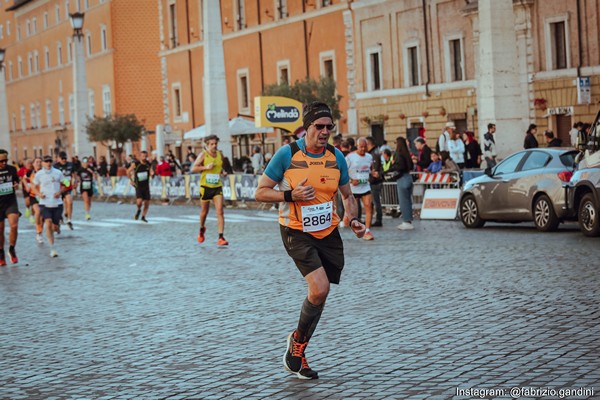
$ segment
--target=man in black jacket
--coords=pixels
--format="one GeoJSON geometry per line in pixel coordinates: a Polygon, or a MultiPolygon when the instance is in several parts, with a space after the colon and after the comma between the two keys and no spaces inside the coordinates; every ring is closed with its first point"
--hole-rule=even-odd
{"type": "Polygon", "coordinates": [[[381,201],[381,193],[383,186],[384,179],[383,178],[383,169],[381,159],[378,148],[373,137],[369,136],[367,139],[367,149],[373,159],[373,163],[369,180],[376,218],[375,222],[371,224],[371,227],[382,227],[382,214],[383,216],[381,201]]]}
{"type": "Polygon", "coordinates": [[[428,168],[431,163],[431,155],[432,151],[426,143],[425,139],[421,137],[417,137],[414,141],[415,146],[419,153],[418,154],[416,163],[418,171],[422,171],[428,168]]]}

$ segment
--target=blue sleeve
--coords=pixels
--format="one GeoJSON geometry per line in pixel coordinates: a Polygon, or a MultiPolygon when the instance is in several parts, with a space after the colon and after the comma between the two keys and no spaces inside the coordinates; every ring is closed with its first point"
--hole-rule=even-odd
{"type": "Polygon", "coordinates": [[[269,178],[276,182],[282,182],[285,171],[290,167],[292,155],[291,153],[291,149],[289,145],[286,145],[278,150],[273,157],[269,162],[264,172],[269,178]]]}
{"type": "Polygon", "coordinates": [[[337,162],[340,172],[340,178],[339,185],[341,186],[346,184],[349,182],[349,178],[348,167],[345,157],[342,152],[338,149],[336,147],[335,152],[337,162]]]}

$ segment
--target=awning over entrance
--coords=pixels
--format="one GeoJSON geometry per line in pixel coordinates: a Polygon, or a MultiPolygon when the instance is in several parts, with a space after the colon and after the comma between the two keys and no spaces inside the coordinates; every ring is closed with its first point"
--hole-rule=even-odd
{"type": "MultiPolygon", "coordinates": [[[[240,135],[245,135],[265,133],[269,133],[273,132],[273,128],[263,127],[256,127],[254,123],[241,117],[237,117],[229,120],[229,132],[231,136],[240,135]]],[[[193,140],[200,140],[208,136],[205,125],[203,125],[189,131],[184,134],[184,139],[193,140]]]]}

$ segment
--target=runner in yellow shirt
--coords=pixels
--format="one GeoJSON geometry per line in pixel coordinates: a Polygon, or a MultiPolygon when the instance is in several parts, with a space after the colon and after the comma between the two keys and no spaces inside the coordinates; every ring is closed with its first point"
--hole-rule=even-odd
{"type": "Polygon", "coordinates": [[[227,174],[223,169],[223,155],[217,148],[219,140],[218,136],[212,135],[205,138],[205,150],[200,153],[191,169],[191,173],[196,173],[201,172],[200,187],[201,197],[200,228],[197,240],[200,243],[204,242],[206,229],[205,224],[209,209],[211,200],[213,201],[216,211],[217,216],[218,234],[217,246],[228,246],[228,241],[223,237],[224,229],[223,196],[221,176],[227,174]]]}

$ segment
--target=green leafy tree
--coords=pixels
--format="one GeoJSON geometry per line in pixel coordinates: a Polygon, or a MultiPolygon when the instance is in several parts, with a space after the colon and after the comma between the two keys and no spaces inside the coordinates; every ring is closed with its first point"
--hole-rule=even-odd
{"type": "Polygon", "coordinates": [[[91,142],[99,142],[110,148],[114,143],[116,147],[113,151],[118,160],[121,160],[121,155],[124,149],[124,145],[129,141],[134,142],[139,141],[142,135],[143,125],[139,122],[134,114],[121,115],[117,114],[111,114],[103,117],[97,116],[93,118],[88,117],[88,122],[86,126],[87,135],[91,142]]]}
{"type": "Polygon", "coordinates": [[[332,78],[320,77],[318,81],[312,78],[307,78],[301,81],[297,81],[292,85],[286,83],[270,85],[265,88],[263,95],[268,96],[280,96],[294,99],[305,104],[315,101],[319,101],[328,104],[332,110],[333,118],[338,119],[342,117],[339,108],[339,102],[342,97],[336,93],[336,83],[332,78]]]}

